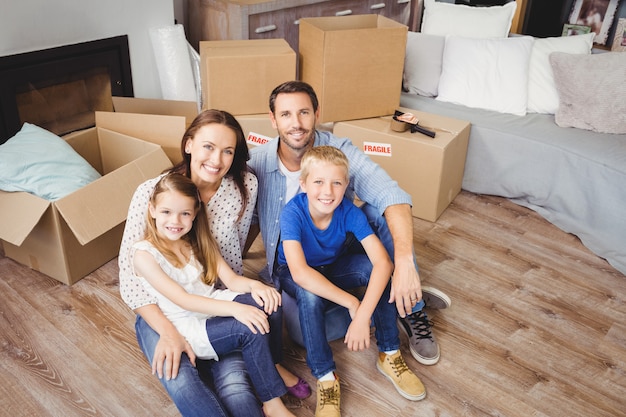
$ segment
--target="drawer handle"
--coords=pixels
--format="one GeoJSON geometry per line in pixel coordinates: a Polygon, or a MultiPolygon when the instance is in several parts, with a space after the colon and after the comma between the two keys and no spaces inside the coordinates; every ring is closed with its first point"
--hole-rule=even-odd
{"type": "Polygon", "coordinates": [[[269,24],[271,25],[262,26],[255,29],[255,33],[258,34],[265,33],[273,31],[277,29],[277,26],[273,24],[269,24]]]}
{"type": "Polygon", "coordinates": [[[347,9],[345,10],[336,12],[335,15],[338,16],[342,16],[351,15],[353,13],[351,9],[347,9]]]}
{"type": "Polygon", "coordinates": [[[405,4],[410,3],[411,0],[397,0],[397,4],[405,4]]]}
{"type": "Polygon", "coordinates": [[[372,10],[375,10],[382,9],[386,7],[385,3],[378,3],[370,6],[371,11],[372,10]]]}

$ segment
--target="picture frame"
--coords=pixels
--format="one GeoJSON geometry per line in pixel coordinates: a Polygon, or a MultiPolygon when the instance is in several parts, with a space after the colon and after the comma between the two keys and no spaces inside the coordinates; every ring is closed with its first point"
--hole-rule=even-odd
{"type": "Polygon", "coordinates": [[[620,0],[575,0],[573,6],[568,22],[569,24],[587,26],[591,27],[590,31],[595,33],[594,43],[600,45],[606,45],[609,31],[610,31],[617,8],[620,0]]]}
{"type": "Polygon", "coordinates": [[[620,18],[617,23],[613,41],[611,51],[626,52],[626,18],[620,18]]]}
{"type": "Polygon", "coordinates": [[[563,36],[571,36],[578,35],[587,34],[591,32],[591,27],[589,26],[579,25],[573,24],[569,24],[565,23],[563,28],[562,35],[563,36]]]}

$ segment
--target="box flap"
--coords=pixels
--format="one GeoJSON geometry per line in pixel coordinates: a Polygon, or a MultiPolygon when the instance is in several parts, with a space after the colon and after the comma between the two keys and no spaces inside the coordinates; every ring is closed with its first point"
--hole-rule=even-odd
{"type": "Polygon", "coordinates": [[[46,200],[25,192],[4,192],[0,191],[0,239],[8,242],[16,246],[20,246],[39,221],[51,203],[46,200]]]}
{"type": "Polygon", "coordinates": [[[80,243],[84,245],[125,221],[131,199],[138,185],[148,179],[156,176],[165,169],[171,166],[171,163],[161,149],[157,148],[148,154],[112,172],[55,203],[58,210],[80,243]]]}
{"type": "Polygon", "coordinates": [[[178,116],[109,112],[96,112],[96,125],[100,127],[160,145],[173,164],[175,164],[182,160],[180,152],[180,144],[186,128],[186,121],[184,117],[178,116]]]}
{"type": "Polygon", "coordinates": [[[164,170],[171,167],[171,162],[160,146],[116,132],[101,128],[97,128],[105,174],[104,176],[54,203],[57,210],[72,231],[78,241],[83,245],[90,242],[125,221],[131,199],[138,185],[144,181],[158,175],[164,170]]]}
{"type": "Polygon", "coordinates": [[[186,124],[188,127],[198,114],[198,103],[191,101],[163,100],[164,99],[150,99],[126,97],[116,97],[112,97],[114,110],[121,113],[131,113],[161,115],[182,116],[186,118],[186,124]]]}

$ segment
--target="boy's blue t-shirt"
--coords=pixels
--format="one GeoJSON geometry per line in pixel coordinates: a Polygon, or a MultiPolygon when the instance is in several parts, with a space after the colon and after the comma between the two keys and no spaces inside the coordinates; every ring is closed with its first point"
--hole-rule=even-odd
{"type": "Polygon", "coordinates": [[[286,264],[282,242],[288,240],[295,240],[301,243],[308,266],[314,267],[331,264],[337,259],[340,254],[348,232],[352,232],[357,240],[361,241],[373,232],[364,213],[352,202],[345,197],[333,213],[333,217],[328,227],[324,230],[318,229],[314,224],[308,211],[308,199],[306,193],[300,193],[291,199],[282,210],[280,217],[280,243],[278,249],[278,263],[282,265],[286,264]]]}

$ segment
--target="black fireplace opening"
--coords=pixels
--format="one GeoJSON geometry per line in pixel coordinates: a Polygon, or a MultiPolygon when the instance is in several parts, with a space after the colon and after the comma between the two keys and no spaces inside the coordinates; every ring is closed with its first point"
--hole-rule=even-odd
{"type": "Polygon", "coordinates": [[[95,122],[95,111],[113,111],[111,96],[133,97],[132,75],[127,35],[119,36],[8,56],[0,57],[0,144],[6,141],[20,130],[24,122],[35,124],[56,134],[61,135],[93,126],[95,122]]]}

